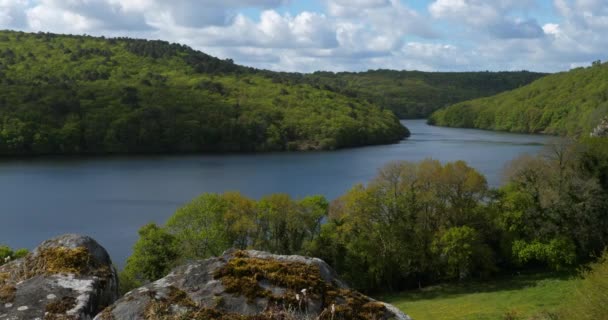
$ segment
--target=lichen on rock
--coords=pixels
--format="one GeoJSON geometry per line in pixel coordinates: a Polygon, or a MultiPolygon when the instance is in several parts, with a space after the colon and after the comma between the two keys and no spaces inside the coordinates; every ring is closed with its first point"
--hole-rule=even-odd
{"type": "Polygon", "coordinates": [[[37,319],[66,320],[91,319],[100,311],[118,298],[118,284],[117,275],[112,265],[108,254],[96,241],[86,236],[72,235],[64,235],[44,242],[25,257],[13,261],[0,267],[0,303],[0,319],[37,319]]]}
{"type": "Polygon", "coordinates": [[[340,281],[333,270],[321,260],[298,256],[280,256],[258,251],[229,251],[220,257],[191,262],[175,269],[166,277],[130,292],[95,318],[99,320],[118,319],[163,319],[167,320],[188,319],[246,320],[297,319],[312,319],[327,320],[331,319],[378,320],[398,319],[405,320],[410,318],[394,307],[374,300],[349,288],[340,281]]]}

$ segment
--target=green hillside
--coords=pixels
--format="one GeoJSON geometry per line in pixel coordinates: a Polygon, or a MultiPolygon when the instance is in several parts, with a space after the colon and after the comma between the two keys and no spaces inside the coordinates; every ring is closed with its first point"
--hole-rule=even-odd
{"type": "Polygon", "coordinates": [[[426,118],[433,112],[445,106],[471,99],[488,96],[523,86],[545,75],[543,74],[524,71],[518,72],[431,72],[380,70],[375,70],[359,73],[343,72],[339,73],[317,72],[306,76],[306,80],[313,85],[321,88],[325,88],[367,101],[391,109],[401,118],[426,118]]]}
{"type": "Polygon", "coordinates": [[[158,41],[95,38],[87,36],[68,36],[43,33],[33,34],[0,30],[0,155],[77,154],[181,152],[256,151],[326,149],[395,142],[409,134],[390,110],[326,90],[318,89],[306,83],[288,83],[281,80],[280,74],[235,65],[231,60],[220,60],[182,45],[158,41]]]}
{"type": "Polygon", "coordinates": [[[573,136],[586,135],[608,114],[608,63],[603,64],[598,61],[588,68],[578,68],[567,72],[551,75],[538,80],[529,85],[509,92],[505,92],[492,97],[463,102],[443,109],[433,114],[430,119],[430,123],[443,126],[466,127],[516,132],[542,133],[573,136]]]}

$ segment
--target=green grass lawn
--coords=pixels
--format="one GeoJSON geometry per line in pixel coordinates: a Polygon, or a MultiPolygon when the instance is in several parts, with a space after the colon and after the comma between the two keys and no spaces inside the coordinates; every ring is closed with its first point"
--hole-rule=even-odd
{"type": "Polygon", "coordinates": [[[454,320],[505,319],[505,314],[510,312],[518,319],[525,319],[545,311],[556,311],[561,303],[565,300],[574,289],[579,280],[571,276],[546,274],[536,274],[534,275],[522,275],[485,282],[478,282],[463,284],[449,284],[431,287],[420,290],[410,291],[391,296],[380,297],[385,301],[393,304],[409,315],[415,320],[454,320]]]}

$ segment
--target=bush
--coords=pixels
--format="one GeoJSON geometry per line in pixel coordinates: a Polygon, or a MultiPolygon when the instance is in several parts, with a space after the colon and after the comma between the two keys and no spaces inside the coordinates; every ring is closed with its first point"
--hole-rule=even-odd
{"type": "Polygon", "coordinates": [[[571,300],[563,306],[560,316],[561,319],[576,320],[594,320],[607,319],[608,315],[608,252],[606,252],[600,260],[589,267],[583,274],[584,279],[574,293],[571,300]]]}
{"type": "Polygon", "coordinates": [[[21,258],[25,256],[29,251],[26,249],[20,249],[13,251],[10,247],[6,246],[0,246],[0,265],[2,265],[7,261],[21,258]]]}

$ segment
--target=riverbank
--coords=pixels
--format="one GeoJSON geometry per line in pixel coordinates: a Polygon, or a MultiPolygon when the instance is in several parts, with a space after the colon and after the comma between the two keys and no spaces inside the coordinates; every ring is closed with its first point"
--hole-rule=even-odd
{"type": "Polygon", "coordinates": [[[4,214],[0,232],[4,244],[18,248],[31,248],[46,239],[65,233],[84,233],[93,236],[108,250],[116,263],[122,266],[137,238],[137,229],[149,222],[164,223],[179,207],[205,192],[239,191],[248,197],[257,198],[274,193],[286,193],[296,198],[319,194],[331,200],[343,194],[358,183],[365,183],[376,175],[378,169],[389,162],[401,160],[416,161],[431,158],[445,162],[463,160],[486,176],[490,186],[496,187],[501,185],[503,166],[518,155],[538,153],[551,140],[546,136],[508,134],[477,130],[444,128],[429,126],[422,120],[405,120],[404,124],[412,129],[412,136],[398,144],[365,147],[325,152],[168,156],[91,158],[58,158],[0,161],[0,191],[3,195],[0,210],[4,214]]]}

